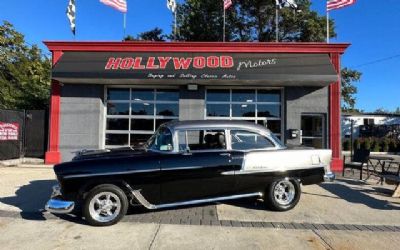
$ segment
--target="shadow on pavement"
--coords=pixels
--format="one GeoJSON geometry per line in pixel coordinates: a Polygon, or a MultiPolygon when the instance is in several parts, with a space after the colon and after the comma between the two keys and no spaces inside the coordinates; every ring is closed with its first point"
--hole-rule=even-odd
{"type": "MultiPolygon", "coordinates": [[[[379,195],[383,195],[383,198],[388,197],[382,194],[381,188],[369,189],[360,186],[354,187],[350,187],[344,184],[338,183],[331,183],[329,184],[323,183],[318,185],[333,194],[348,202],[362,204],[368,206],[369,208],[381,210],[400,210],[400,207],[393,206],[391,202],[383,199],[381,200],[367,194],[370,193],[378,194],[380,190],[379,195]]],[[[343,179],[339,181],[344,181],[343,179]]]]}
{"type": "Polygon", "coordinates": [[[56,180],[37,180],[35,181],[31,181],[29,184],[19,187],[14,196],[6,197],[0,197],[0,202],[9,205],[19,208],[21,210],[20,214],[22,218],[30,220],[46,220],[43,214],[44,208],[46,203],[50,197],[52,190],[52,186],[56,184],[56,180]]]}

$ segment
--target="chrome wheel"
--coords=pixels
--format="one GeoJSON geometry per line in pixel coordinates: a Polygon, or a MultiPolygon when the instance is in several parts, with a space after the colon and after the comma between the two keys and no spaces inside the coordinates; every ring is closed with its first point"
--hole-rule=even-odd
{"type": "Polygon", "coordinates": [[[288,180],[281,180],[275,185],[273,193],[275,201],[279,204],[282,205],[288,205],[294,200],[296,191],[294,186],[292,182],[288,180]]]}
{"type": "Polygon", "coordinates": [[[97,194],[90,200],[89,207],[89,212],[91,217],[95,220],[99,222],[108,222],[114,220],[119,214],[121,210],[121,201],[119,197],[115,194],[111,192],[102,192],[97,194]]]}

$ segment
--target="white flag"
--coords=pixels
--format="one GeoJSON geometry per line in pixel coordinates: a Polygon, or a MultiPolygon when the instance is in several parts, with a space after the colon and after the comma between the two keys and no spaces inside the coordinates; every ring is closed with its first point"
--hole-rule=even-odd
{"type": "Polygon", "coordinates": [[[167,0],[167,8],[169,9],[174,13],[175,13],[177,5],[176,6],[176,1],[174,0],[167,0]]]}

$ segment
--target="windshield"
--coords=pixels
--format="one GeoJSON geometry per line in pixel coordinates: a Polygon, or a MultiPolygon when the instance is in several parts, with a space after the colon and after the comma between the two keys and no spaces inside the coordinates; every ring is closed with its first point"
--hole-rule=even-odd
{"type": "Polygon", "coordinates": [[[173,145],[172,134],[170,130],[168,128],[164,127],[160,127],[150,138],[147,142],[145,147],[149,150],[166,151],[172,151],[173,149],[173,145]]]}

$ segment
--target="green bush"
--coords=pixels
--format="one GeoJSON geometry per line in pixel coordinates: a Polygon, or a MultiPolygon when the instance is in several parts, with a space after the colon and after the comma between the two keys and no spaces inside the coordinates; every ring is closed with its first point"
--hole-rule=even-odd
{"type": "Polygon", "coordinates": [[[372,150],[370,151],[375,152],[379,152],[380,150],[380,143],[378,139],[373,139],[372,146],[372,150]]]}
{"type": "Polygon", "coordinates": [[[361,143],[359,139],[357,138],[356,138],[353,143],[353,147],[355,151],[355,149],[360,149],[361,147],[361,143]]]}
{"type": "Polygon", "coordinates": [[[364,141],[364,149],[369,150],[371,150],[371,138],[366,138],[364,141]]]}
{"type": "Polygon", "coordinates": [[[382,152],[389,152],[389,142],[388,138],[384,138],[381,142],[381,148],[382,152]]]}
{"type": "Polygon", "coordinates": [[[389,152],[397,152],[398,144],[396,140],[395,139],[391,139],[389,145],[389,152]]]}

